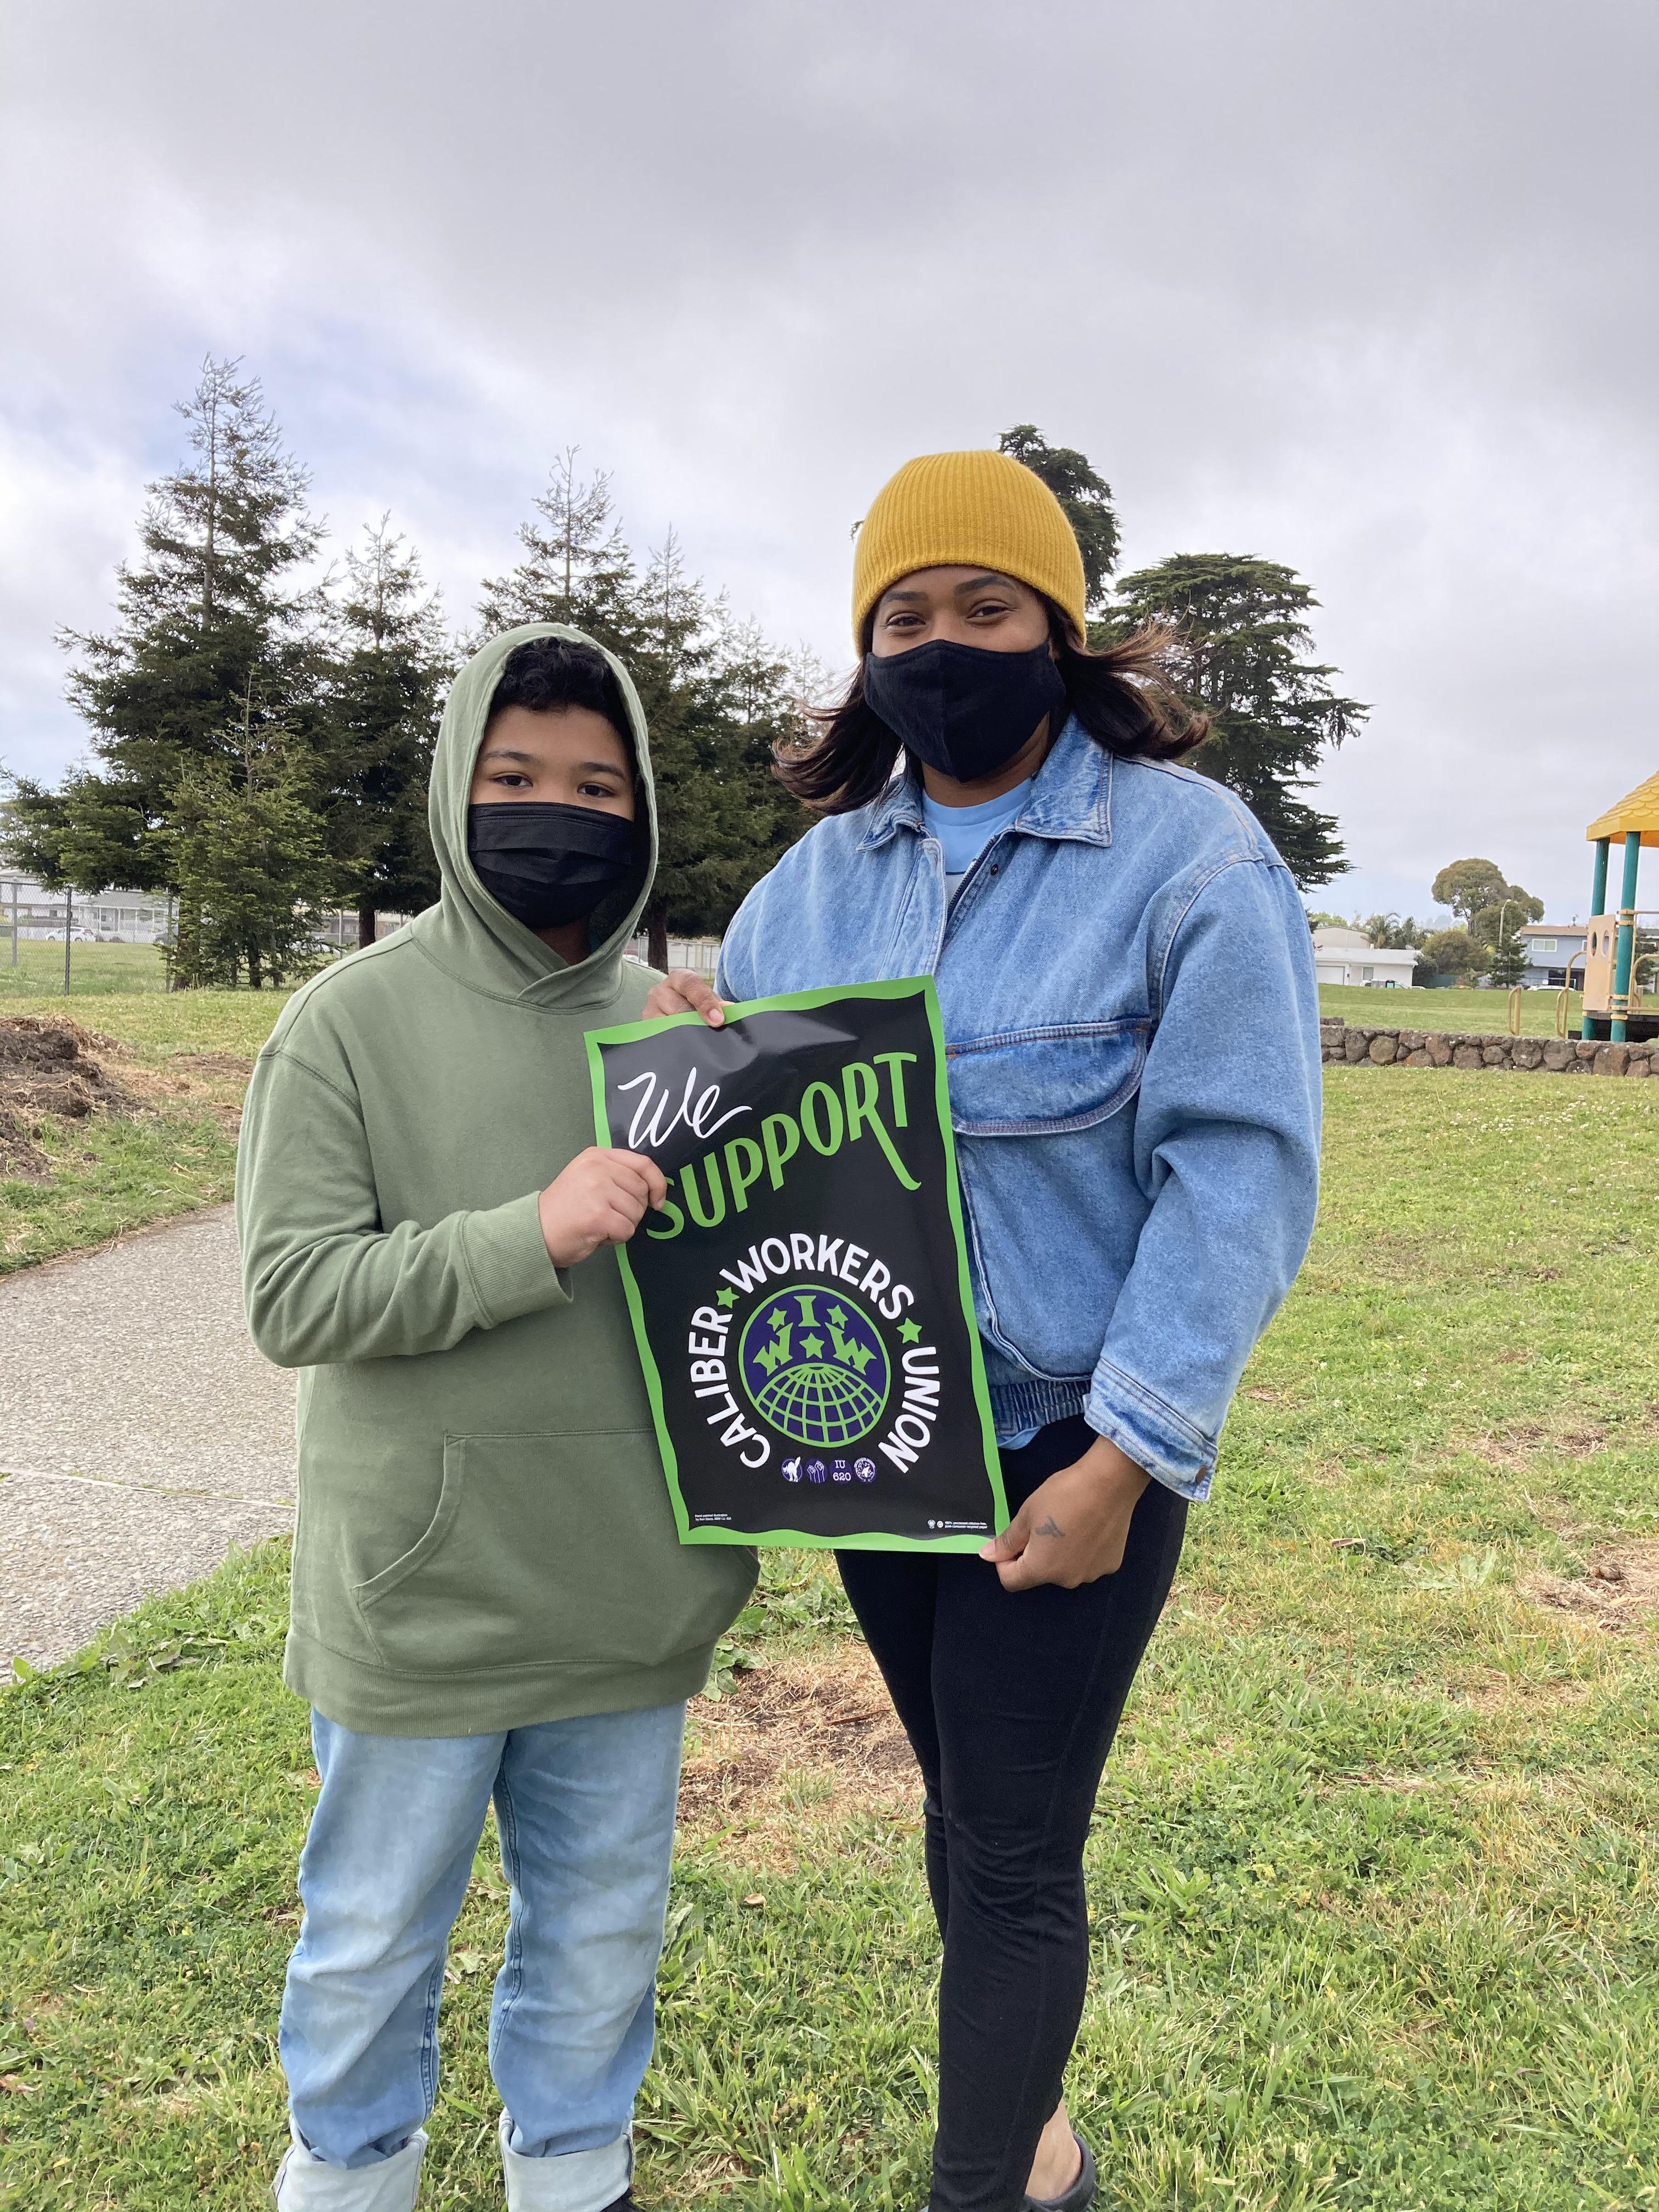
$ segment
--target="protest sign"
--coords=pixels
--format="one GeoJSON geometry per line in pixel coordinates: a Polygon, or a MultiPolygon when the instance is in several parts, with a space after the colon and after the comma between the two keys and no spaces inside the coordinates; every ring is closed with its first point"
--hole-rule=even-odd
{"type": "Polygon", "coordinates": [[[732,1006],[720,1030],[691,1014],[598,1031],[588,1037],[599,1141],[650,1155],[665,1172],[669,1198],[618,1254],[682,1541],[973,1552],[1007,1519],[965,1258],[939,1011],[932,979],[923,977],[762,999],[732,1006]]]}

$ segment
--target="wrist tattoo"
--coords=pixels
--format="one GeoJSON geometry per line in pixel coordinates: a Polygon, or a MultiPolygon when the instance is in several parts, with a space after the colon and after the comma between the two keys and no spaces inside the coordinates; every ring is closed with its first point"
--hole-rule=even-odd
{"type": "Polygon", "coordinates": [[[1059,1539],[1063,1539],[1065,1533],[1050,1513],[1033,1532],[1036,1536],[1059,1539]]]}

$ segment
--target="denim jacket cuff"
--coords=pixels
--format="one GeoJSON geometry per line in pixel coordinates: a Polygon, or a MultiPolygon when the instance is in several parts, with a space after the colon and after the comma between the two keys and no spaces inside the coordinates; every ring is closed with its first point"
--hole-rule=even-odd
{"type": "Polygon", "coordinates": [[[1097,1366],[1084,1413],[1088,1425],[1114,1443],[1159,1483],[1193,1503],[1201,1503],[1210,1493],[1216,1455],[1216,1439],[1203,1435],[1173,1406],[1103,1358],[1097,1366]]]}

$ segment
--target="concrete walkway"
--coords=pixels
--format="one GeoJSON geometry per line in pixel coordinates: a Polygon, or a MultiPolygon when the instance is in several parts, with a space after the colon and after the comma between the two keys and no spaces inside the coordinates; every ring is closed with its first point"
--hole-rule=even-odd
{"type": "Polygon", "coordinates": [[[40,1667],[57,1662],[150,1592],[179,1587],[216,1566],[233,1540],[251,1541],[292,1526],[294,1376],[269,1365],[250,1344],[243,1322],[232,1209],[225,1206],[131,1237],[106,1249],[0,1277],[0,1679],[9,1679],[15,1654],[40,1667]]]}

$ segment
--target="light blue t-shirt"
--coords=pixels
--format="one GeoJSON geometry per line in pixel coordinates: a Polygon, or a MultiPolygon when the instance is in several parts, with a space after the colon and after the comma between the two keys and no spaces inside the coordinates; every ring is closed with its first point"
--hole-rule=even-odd
{"type": "MultiPolygon", "coordinates": [[[[942,845],[948,898],[953,898],[962,880],[988,842],[1018,816],[1032,786],[1029,778],[1001,795],[973,806],[943,805],[922,793],[921,804],[926,830],[942,845]]],[[[1013,1449],[1030,1442],[1038,1431],[1035,1426],[1013,1433],[998,1436],[999,1446],[1013,1449]]]]}
{"type": "Polygon", "coordinates": [[[1032,779],[1028,778],[998,797],[975,805],[959,806],[941,805],[922,792],[921,805],[926,829],[943,848],[947,897],[953,897],[962,879],[986,844],[1018,814],[1030,790],[1032,779]]]}

